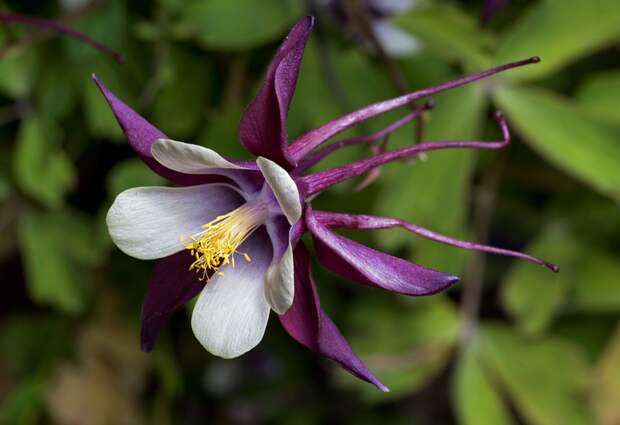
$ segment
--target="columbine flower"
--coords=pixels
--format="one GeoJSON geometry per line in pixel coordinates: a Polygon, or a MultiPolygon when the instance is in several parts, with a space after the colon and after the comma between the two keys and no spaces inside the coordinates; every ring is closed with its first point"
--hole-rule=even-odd
{"type": "Polygon", "coordinates": [[[145,299],[142,315],[142,347],[150,351],[161,327],[174,311],[198,294],[191,321],[195,336],[210,353],[227,358],[239,356],[256,346],[263,336],[271,309],[277,313],[282,324],[292,337],[310,349],[337,362],[347,370],[383,390],[388,390],[364,365],[352,351],[335,325],[321,308],[311,271],[308,251],[300,240],[302,233],[310,231],[320,262],[330,270],[358,283],[408,295],[428,295],[443,290],[457,281],[457,277],[429,269],[375,250],[332,232],[332,228],[369,229],[400,227],[424,237],[458,247],[517,257],[557,270],[555,266],[524,254],[452,239],[399,219],[318,211],[312,209],[308,200],[329,187],[397,159],[434,150],[456,148],[499,149],[509,144],[509,133],[501,113],[496,116],[504,137],[501,142],[449,141],[422,144],[378,154],[373,157],[330,169],[304,175],[306,170],[337,149],[380,139],[428,109],[428,103],[374,135],[340,141],[317,150],[323,143],[342,131],[363,121],[426,96],[477,80],[509,68],[539,61],[535,58],[498,67],[457,80],[368,106],[330,122],[288,143],[286,128],[287,113],[295,87],[302,55],[313,24],[313,17],[305,17],[295,25],[271,62],[262,88],[246,110],[240,125],[240,141],[257,159],[250,161],[237,161],[224,158],[208,148],[171,140],[122,102],[94,77],[134,150],[154,171],[181,187],[147,187],[127,190],[116,198],[107,216],[109,231],[116,245],[127,254],[140,259],[159,259],[145,299]]]}

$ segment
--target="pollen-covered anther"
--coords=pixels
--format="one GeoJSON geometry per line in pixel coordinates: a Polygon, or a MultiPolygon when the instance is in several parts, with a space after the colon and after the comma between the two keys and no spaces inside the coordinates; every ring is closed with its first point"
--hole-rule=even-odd
{"type": "Polygon", "coordinates": [[[250,236],[255,229],[264,223],[267,217],[267,209],[261,201],[253,201],[245,204],[231,212],[217,217],[213,220],[201,226],[203,230],[194,235],[190,236],[191,242],[185,246],[195,260],[188,269],[201,273],[201,280],[207,279],[211,272],[223,276],[224,272],[220,271],[221,267],[228,265],[235,267],[235,254],[240,254],[248,263],[252,259],[247,253],[238,251],[238,247],[250,236]]]}

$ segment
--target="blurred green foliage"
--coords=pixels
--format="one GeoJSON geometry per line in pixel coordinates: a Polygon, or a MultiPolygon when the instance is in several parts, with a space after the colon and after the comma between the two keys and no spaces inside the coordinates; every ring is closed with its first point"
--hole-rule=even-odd
{"type": "MultiPolygon", "coordinates": [[[[620,3],[616,0],[512,0],[486,28],[478,25],[483,1],[418,1],[413,9],[388,19],[414,37],[422,47],[408,57],[387,60],[373,53],[354,21],[342,21],[332,8],[300,0],[143,0],[5,1],[1,10],[48,18],[62,17],[70,25],[125,55],[123,65],[72,39],[13,24],[0,25],[0,278],[4,292],[0,306],[0,424],[136,424],[261,423],[314,424],[318,423],[508,425],[619,424],[620,415],[620,3]],[[513,134],[513,143],[505,152],[446,151],[383,168],[381,177],[364,191],[353,191],[355,183],[340,185],[317,199],[317,208],[401,217],[446,234],[525,251],[560,264],[562,271],[555,275],[532,264],[464,252],[393,230],[351,235],[361,241],[425,265],[463,276],[463,282],[446,294],[416,300],[355,286],[315,266],[322,303],[362,358],[393,391],[385,395],[310,354],[287,336],[273,316],[265,341],[246,356],[226,362],[212,357],[194,340],[185,314],[175,315],[151,355],[139,353],[139,312],[152,264],[130,259],[115,250],[106,233],[104,216],[115,195],[130,187],[166,184],[133,155],[106,104],[89,77],[94,71],[116,94],[175,139],[202,144],[230,156],[247,157],[237,142],[237,125],[244,109],[259,85],[270,58],[293,21],[311,9],[319,21],[305,55],[288,129],[292,138],[354,108],[399,94],[402,83],[413,90],[493,65],[538,54],[542,62],[434,97],[436,108],[425,117],[424,140],[494,139],[500,136],[489,112],[503,109],[513,134]],[[480,307],[465,301],[473,294],[480,307]],[[394,82],[394,66],[403,81],[394,82]]],[[[368,122],[348,134],[370,133],[406,112],[402,110],[368,122]]],[[[324,162],[328,167],[370,154],[355,148],[341,151],[324,162]]],[[[390,148],[413,143],[411,124],[390,137],[390,148]]]]}

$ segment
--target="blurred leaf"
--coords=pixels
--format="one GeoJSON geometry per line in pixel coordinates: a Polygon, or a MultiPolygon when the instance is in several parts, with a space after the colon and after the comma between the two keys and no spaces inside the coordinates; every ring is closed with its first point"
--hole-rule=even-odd
{"type": "Polygon", "coordinates": [[[17,424],[24,425],[37,424],[41,414],[43,394],[43,384],[40,379],[32,378],[24,381],[16,385],[4,400],[0,404],[0,425],[12,425],[17,424]]]}
{"type": "MultiPolygon", "coordinates": [[[[306,132],[355,109],[387,98],[395,94],[382,70],[377,68],[367,57],[356,50],[342,49],[331,46],[319,45],[311,38],[308,47],[306,48],[295,95],[290,109],[289,128],[289,136],[292,140],[306,132]],[[326,69],[319,52],[329,56],[331,67],[326,69]],[[330,78],[333,80],[331,84],[338,87],[340,92],[330,85],[330,78]]],[[[378,130],[389,122],[389,117],[383,116],[366,123],[356,129],[356,133],[369,129],[378,130]]]]}
{"type": "Polygon", "coordinates": [[[508,115],[508,122],[513,124],[528,142],[544,157],[568,173],[579,178],[605,195],[620,199],[620,171],[617,160],[620,156],[620,144],[607,129],[580,113],[569,101],[550,92],[538,89],[513,88],[497,90],[495,98],[508,115]]]}
{"type": "Polygon", "coordinates": [[[15,153],[14,170],[17,182],[21,189],[40,202],[48,206],[55,207],[62,205],[65,196],[75,183],[75,178],[73,166],[63,151],[58,150],[59,135],[57,129],[36,117],[32,117],[22,122],[18,136],[15,153]]]}
{"type": "Polygon", "coordinates": [[[542,62],[534,66],[527,66],[510,72],[510,77],[525,80],[535,79],[551,75],[566,65],[583,56],[591,54],[596,50],[614,43],[620,36],[620,3],[615,0],[594,0],[590,1],[574,0],[544,0],[534,4],[504,37],[496,56],[496,63],[510,62],[536,55],[542,57],[542,62]]]}
{"type": "MultiPolygon", "coordinates": [[[[374,102],[386,99],[395,94],[386,77],[367,57],[356,50],[347,50],[324,46],[320,47],[311,41],[306,49],[295,95],[290,109],[288,127],[290,141],[308,131],[349,112],[374,102]],[[319,49],[330,49],[323,54],[330,54],[332,70],[328,71],[320,61],[319,49]],[[328,84],[331,78],[332,85],[328,84]]],[[[393,114],[387,114],[373,119],[337,136],[334,140],[342,139],[379,130],[407,112],[400,110],[393,114]]],[[[347,148],[335,153],[322,161],[318,167],[327,168],[343,164],[367,155],[366,151],[354,148],[347,148]]],[[[336,191],[350,191],[350,185],[344,184],[332,188],[336,191]]]]}
{"type": "Polygon", "coordinates": [[[213,111],[209,114],[198,142],[202,145],[214,150],[226,157],[245,159],[249,159],[250,155],[248,153],[239,142],[238,130],[240,120],[245,109],[240,106],[238,107],[230,107],[223,111],[213,111]]]}
{"type": "Polygon", "coordinates": [[[618,106],[618,100],[620,97],[620,71],[613,71],[597,74],[593,74],[587,78],[585,82],[580,86],[577,94],[577,98],[584,109],[590,111],[600,118],[607,120],[611,122],[620,123],[620,109],[618,106]]]}
{"type": "Polygon", "coordinates": [[[430,50],[424,50],[409,58],[406,62],[399,63],[400,67],[403,72],[403,76],[409,83],[410,87],[420,88],[424,87],[428,87],[454,79],[454,70],[452,66],[444,60],[440,58],[430,50]]]}
{"type": "Polygon", "coordinates": [[[607,315],[566,315],[555,321],[549,332],[557,336],[578,346],[583,352],[590,364],[594,363],[603,351],[608,340],[613,333],[618,317],[607,315]]]}
{"type": "MultiPolygon", "coordinates": [[[[114,424],[125,425],[144,424],[143,411],[139,402],[150,366],[147,355],[140,351],[137,336],[127,324],[118,320],[118,312],[112,308],[110,312],[113,317],[107,318],[101,315],[90,325],[84,328],[77,342],[77,349],[78,358],[70,363],[58,363],[53,378],[48,381],[45,391],[47,406],[53,423],[82,425],[101,424],[114,424]]],[[[105,299],[99,303],[99,308],[110,308],[105,299]]]]}
{"type": "Polygon", "coordinates": [[[618,327],[614,335],[610,340],[607,347],[601,356],[594,371],[592,389],[593,405],[600,425],[617,425],[620,421],[620,405],[618,402],[620,399],[620,327],[618,327]]]}
{"type": "MultiPolygon", "coordinates": [[[[124,2],[115,1],[103,3],[98,9],[96,13],[81,14],[72,26],[76,30],[81,32],[121,54],[126,45],[126,30],[128,27],[126,15],[126,6],[124,2]]],[[[63,37],[62,40],[65,50],[72,63],[79,63],[84,64],[93,61],[106,61],[112,64],[116,64],[113,59],[87,44],[68,37],[63,37]]],[[[85,75],[90,75],[91,70],[85,75]]]]}
{"type": "Polygon", "coordinates": [[[64,118],[72,109],[76,102],[78,93],[75,81],[74,69],[66,66],[64,58],[61,60],[53,60],[59,54],[55,51],[46,52],[43,59],[46,66],[38,72],[35,89],[36,99],[36,110],[44,113],[47,120],[56,120],[64,118]]]}
{"type": "Polygon", "coordinates": [[[455,372],[453,392],[454,400],[454,405],[460,425],[509,425],[514,423],[509,412],[495,386],[480,360],[477,343],[473,341],[464,350],[459,357],[455,372]]]}
{"type": "Polygon", "coordinates": [[[520,336],[508,328],[495,325],[483,327],[481,352],[485,363],[492,367],[499,381],[512,400],[521,415],[530,423],[538,425],[572,425],[593,424],[591,413],[587,404],[583,399],[588,381],[588,372],[584,357],[571,345],[562,340],[551,337],[543,340],[533,341],[520,336]]]}
{"type": "MultiPolygon", "coordinates": [[[[413,164],[399,163],[385,168],[385,176],[381,178],[382,188],[375,206],[375,212],[382,215],[402,218],[436,231],[455,237],[464,237],[468,194],[475,153],[470,150],[432,151],[425,160],[416,160],[413,164]]],[[[436,96],[436,108],[430,114],[430,119],[425,129],[425,140],[461,140],[475,138],[479,133],[479,128],[485,105],[484,95],[478,86],[471,85],[436,96]]],[[[415,260],[429,267],[457,274],[461,272],[468,254],[466,251],[444,246],[436,242],[428,241],[399,229],[373,233],[382,245],[392,250],[403,244],[415,247],[415,260]]],[[[402,132],[393,137],[407,137],[407,143],[411,143],[412,135],[402,132]]]]}
{"type": "Polygon", "coordinates": [[[5,202],[9,198],[13,191],[13,188],[9,180],[4,176],[0,175],[0,203],[1,203],[5,202]]]}
{"type": "Polygon", "coordinates": [[[620,259],[605,252],[599,250],[586,248],[585,258],[582,259],[581,266],[578,271],[573,290],[573,305],[581,311],[596,313],[615,312],[620,311],[620,259]]]}
{"type": "Polygon", "coordinates": [[[100,257],[100,249],[93,244],[89,223],[84,217],[68,210],[47,213],[32,210],[19,222],[20,243],[24,259],[29,291],[34,301],[41,304],[50,305],[68,314],[78,314],[84,309],[92,275],[87,266],[97,263],[100,257]]]}
{"type": "Polygon", "coordinates": [[[501,296],[504,307],[518,322],[519,327],[528,333],[538,334],[547,328],[557,312],[565,304],[573,284],[581,263],[579,259],[583,251],[581,243],[573,237],[567,229],[559,225],[552,225],[547,228],[525,251],[532,255],[546,259],[560,265],[561,271],[555,274],[545,268],[539,267],[527,262],[516,262],[504,279],[501,296]]]}
{"type": "Polygon", "coordinates": [[[167,78],[157,97],[154,107],[154,124],[176,139],[189,138],[206,116],[205,102],[207,97],[209,69],[206,62],[198,57],[193,56],[179,49],[174,49],[165,65],[171,78],[167,78]]]}
{"type": "Polygon", "coordinates": [[[517,321],[520,328],[529,334],[539,334],[545,331],[558,313],[564,310],[597,313],[620,311],[620,260],[600,249],[591,245],[589,241],[578,237],[573,230],[566,225],[554,223],[545,230],[525,251],[540,258],[546,259],[560,265],[560,273],[554,274],[547,270],[524,262],[517,262],[506,276],[501,293],[503,306],[517,321]]]}
{"type": "MultiPolygon", "coordinates": [[[[30,92],[35,81],[38,60],[35,50],[26,48],[26,49],[21,48],[6,56],[0,60],[0,91],[7,96],[14,98],[26,97],[30,92]]],[[[0,33],[0,40],[5,46],[5,33],[0,33]]]]}
{"type": "Polygon", "coordinates": [[[61,355],[65,354],[71,348],[71,342],[68,321],[59,317],[48,314],[33,315],[29,312],[10,315],[6,315],[0,323],[0,356],[3,360],[0,369],[2,375],[6,374],[16,379],[39,374],[45,375],[61,355]],[[45,341],[45,350],[40,349],[42,341],[45,341]]]}
{"type": "Polygon", "coordinates": [[[478,19],[454,7],[448,6],[415,7],[409,13],[398,15],[392,22],[414,34],[429,45],[442,56],[448,59],[462,60],[473,66],[481,68],[488,66],[489,61],[486,52],[495,40],[489,33],[479,27],[478,19]]]}
{"type": "Polygon", "coordinates": [[[360,300],[349,308],[348,312],[351,324],[346,333],[351,345],[369,367],[391,390],[387,395],[378,391],[373,387],[343,372],[339,375],[341,382],[359,390],[364,398],[370,401],[384,400],[386,396],[393,397],[401,397],[418,389],[435,376],[446,364],[457,335],[458,321],[457,314],[451,302],[439,297],[415,300],[411,305],[398,306],[388,300],[383,301],[376,297],[372,298],[368,297],[360,300]]]}
{"type": "Polygon", "coordinates": [[[192,0],[184,3],[179,3],[178,11],[181,15],[181,22],[195,33],[199,42],[208,48],[227,50],[249,49],[282,37],[301,13],[300,3],[295,0],[265,0],[258,2],[251,0],[212,0],[208,1],[192,0]]]}
{"type": "Polygon", "coordinates": [[[154,186],[164,186],[167,181],[151,170],[139,158],[131,158],[118,163],[109,173],[106,182],[106,186],[108,194],[113,197],[128,189],[135,187],[154,186]]]}
{"type": "Polygon", "coordinates": [[[153,366],[159,378],[161,387],[161,396],[167,398],[172,398],[177,396],[183,391],[183,377],[179,368],[179,365],[176,364],[173,352],[169,344],[164,345],[163,341],[159,341],[158,348],[153,354],[153,366]]]}
{"type": "Polygon", "coordinates": [[[587,239],[602,245],[606,245],[615,240],[620,242],[620,220],[618,220],[620,213],[619,205],[613,201],[590,194],[590,195],[596,199],[586,200],[575,206],[574,196],[569,195],[560,207],[561,214],[567,216],[570,221],[571,225],[580,236],[580,238],[587,239]]]}

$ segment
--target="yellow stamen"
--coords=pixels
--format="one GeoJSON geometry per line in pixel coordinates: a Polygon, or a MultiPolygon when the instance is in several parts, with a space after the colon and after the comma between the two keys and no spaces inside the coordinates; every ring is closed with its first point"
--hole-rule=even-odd
{"type": "Polygon", "coordinates": [[[266,218],[267,210],[262,202],[251,202],[243,205],[230,213],[218,216],[213,220],[201,226],[202,230],[198,234],[188,237],[192,240],[185,247],[195,259],[189,268],[203,274],[200,279],[204,280],[211,271],[223,277],[224,273],[218,269],[223,266],[229,264],[234,268],[235,264],[234,254],[238,253],[242,255],[248,263],[252,260],[247,253],[237,251],[237,249],[266,218]]]}

